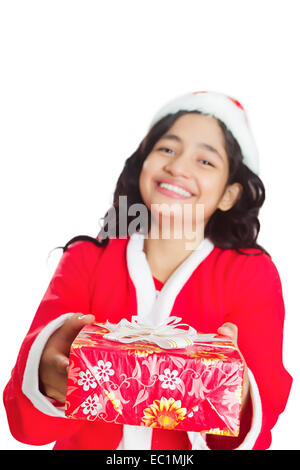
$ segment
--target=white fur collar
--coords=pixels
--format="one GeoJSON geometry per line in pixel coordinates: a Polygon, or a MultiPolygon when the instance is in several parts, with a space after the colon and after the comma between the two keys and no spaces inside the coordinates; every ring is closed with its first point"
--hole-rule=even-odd
{"type": "Polygon", "coordinates": [[[145,254],[143,250],[144,244],[144,234],[134,233],[130,238],[127,247],[127,263],[130,276],[136,288],[137,302],[137,314],[140,319],[151,324],[159,323],[167,318],[170,314],[176,298],[180,291],[199,264],[209,255],[214,248],[214,244],[208,239],[204,239],[182,264],[176,269],[164,285],[157,297],[151,270],[145,254]]]}

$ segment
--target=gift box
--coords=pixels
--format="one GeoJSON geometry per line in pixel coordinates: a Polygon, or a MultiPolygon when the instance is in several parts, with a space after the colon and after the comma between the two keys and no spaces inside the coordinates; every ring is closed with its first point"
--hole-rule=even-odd
{"type": "Polygon", "coordinates": [[[187,347],[166,349],[148,340],[140,340],[140,336],[112,340],[108,339],[111,329],[98,322],[83,328],[71,346],[65,414],[68,418],[169,429],[202,432],[222,435],[237,436],[239,432],[239,420],[241,405],[244,366],[241,356],[233,343],[226,338],[216,335],[199,335],[192,341],[186,338],[187,347]]]}

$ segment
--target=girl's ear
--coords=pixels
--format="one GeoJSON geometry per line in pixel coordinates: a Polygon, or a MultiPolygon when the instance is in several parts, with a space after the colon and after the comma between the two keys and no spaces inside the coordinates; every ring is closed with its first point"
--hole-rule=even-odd
{"type": "Polygon", "coordinates": [[[243,189],[242,185],[239,183],[233,183],[227,187],[218,206],[219,209],[223,211],[227,211],[231,209],[235,204],[240,197],[242,193],[243,189]]]}

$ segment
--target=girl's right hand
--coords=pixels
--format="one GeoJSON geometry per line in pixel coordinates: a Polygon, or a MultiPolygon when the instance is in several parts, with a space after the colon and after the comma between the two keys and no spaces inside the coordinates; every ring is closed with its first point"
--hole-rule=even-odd
{"type": "Polygon", "coordinates": [[[40,390],[43,394],[64,404],[66,400],[67,384],[67,378],[69,362],[69,356],[71,344],[80,331],[85,325],[93,323],[95,319],[94,315],[83,315],[80,313],[74,313],[61,327],[52,334],[46,344],[41,357],[39,368],[39,374],[40,390]]]}

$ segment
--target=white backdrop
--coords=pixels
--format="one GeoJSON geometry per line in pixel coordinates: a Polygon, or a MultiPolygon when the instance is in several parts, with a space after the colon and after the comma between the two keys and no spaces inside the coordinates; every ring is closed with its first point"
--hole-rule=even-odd
{"type": "MultiPolygon", "coordinates": [[[[261,232],[258,240],[272,255],[281,277],[286,307],[284,346],[284,364],[295,379],[288,404],[274,429],[272,449],[300,449],[300,440],[297,426],[299,419],[299,352],[298,253],[299,163],[299,39],[298,2],[291,0],[211,1],[191,0],[113,1],[109,2],[52,0],[21,1],[7,0],[0,3],[0,82],[1,220],[1,392],[7,383],[21,344],[61,254],[61,250],[56,250],[47,261],[50,250],[63,245],[75,235],[86,234],[94,236],[98,233],[100,221],[110,204],[117,178],[127,157],[132,154],[147,131],[150,120],[160,106],[178,94],[198,90],[213,90],[227,93],[240,100],[248,112],[261,157],[261,176],[266,188],[266,201],[261,213],[261,232]]],[[[2,402],[0,408],[0,445],[2,449],[50,449],[53,445],[34,447],[17,442],[10,434],[2,402]]]]}

